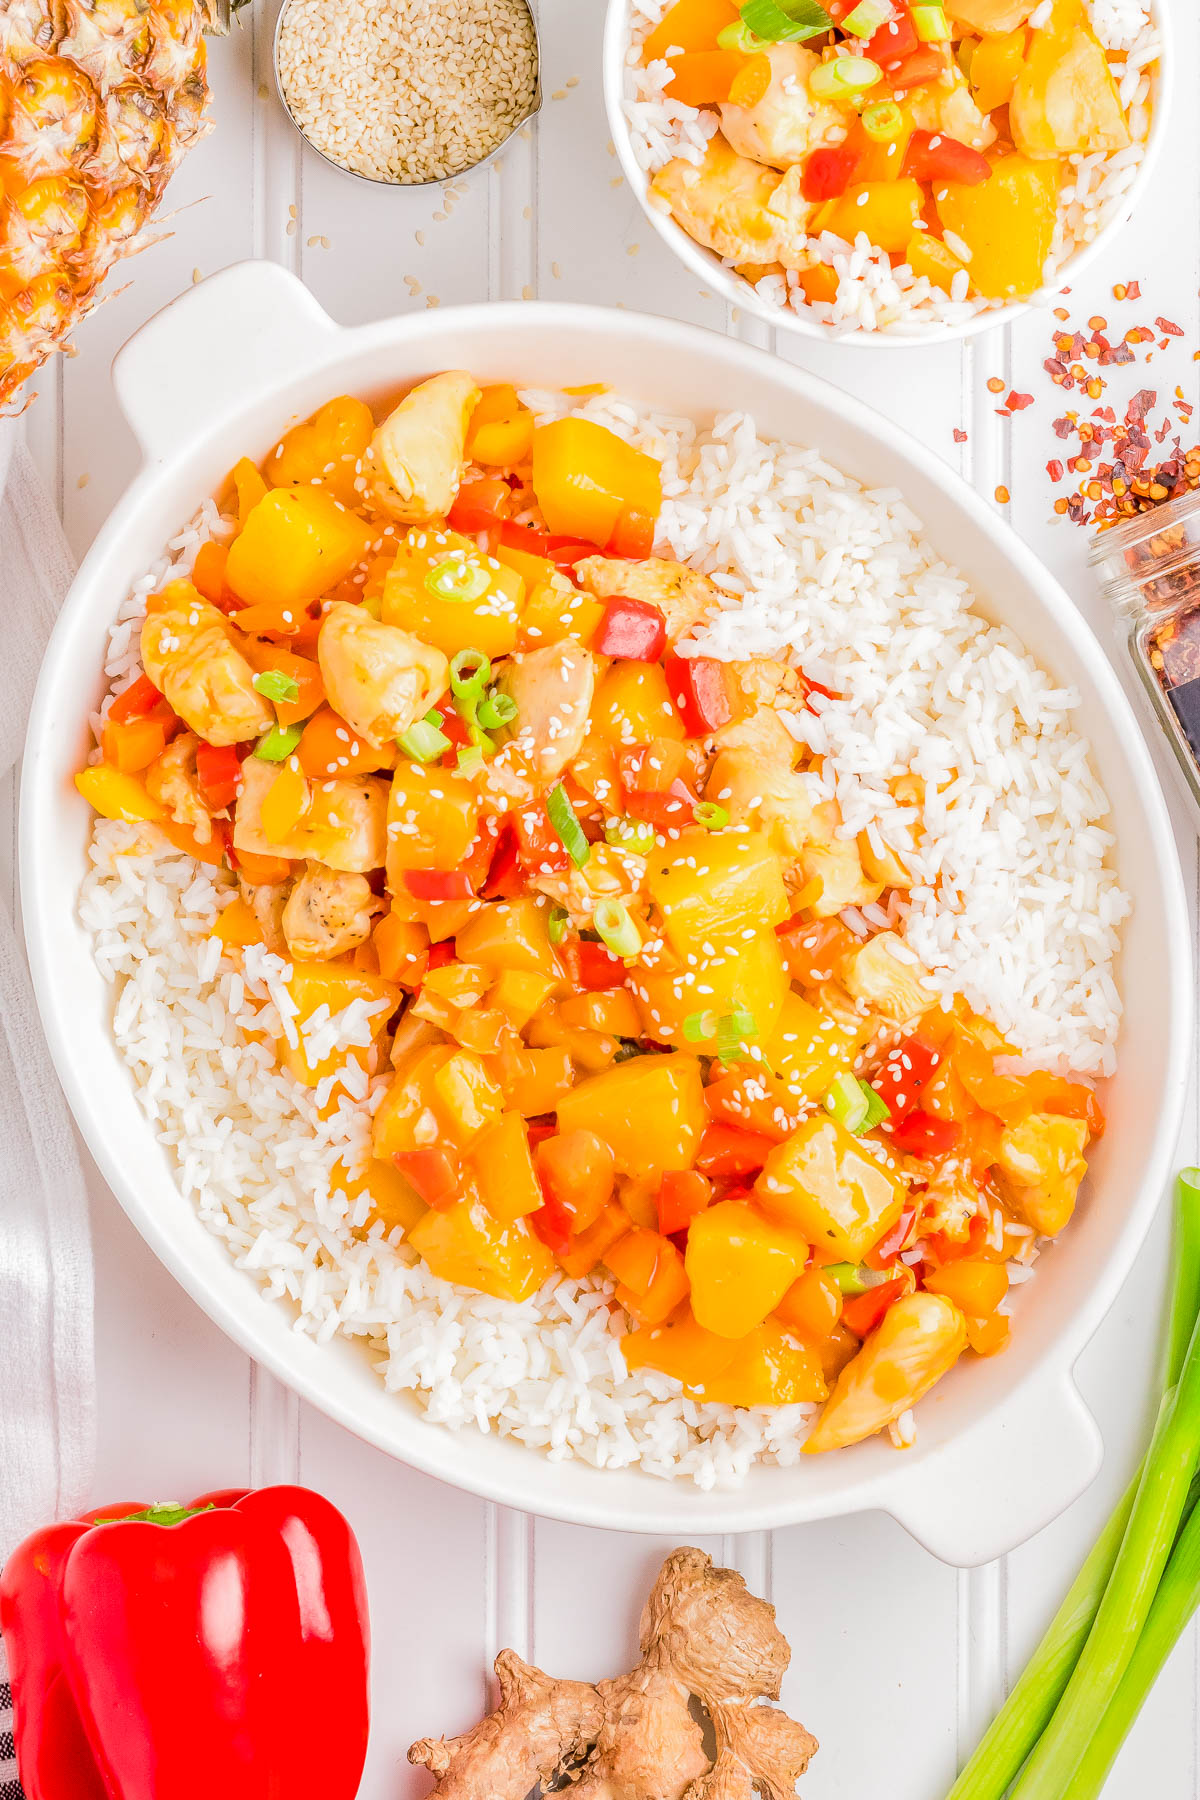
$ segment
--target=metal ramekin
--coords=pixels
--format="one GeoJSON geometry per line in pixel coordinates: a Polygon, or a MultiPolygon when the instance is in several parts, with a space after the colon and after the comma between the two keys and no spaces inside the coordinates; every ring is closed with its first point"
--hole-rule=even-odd
{"type": "Polygon", "coordinates": [[[541,53],[537,14],[533,0],[523,0],[533,28],[535,56],[535,86],[532,104],[528,112],[516,121],[507,135],[483,158],[441,178],[434,178],[421,182],[404,182],[366,175],[331,158],[313,142],[290,108],[284,91],[279,69],[279,43],[282,24],[293,0],[284,0],[277,16],[272,45],[272,64],[277,95],[289,120],[306,145],[332,169],[368,185],[404,191],[445,186],[484,167],[500,154],[516,132],[540,111],[543,103],[541,72],[541,53]]]}

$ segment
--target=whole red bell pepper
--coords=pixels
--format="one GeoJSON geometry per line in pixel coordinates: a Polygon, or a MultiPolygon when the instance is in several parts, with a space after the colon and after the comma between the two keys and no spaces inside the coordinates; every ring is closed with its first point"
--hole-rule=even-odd
{"type": "Polygon", "coordinates": [[[300,1487],[214,1492],[184,1506],[115,1505],[35,1533],[11,1554],[0,1577],[0,1621],[9,1663],[18,1768],[27,1800],[267,1800],[310,1792],[328,1800],[354,1800],[364,1764],[368,1730],[369,1625],[361,1557],[348,1523],[326,1499],[300,1487]]]}

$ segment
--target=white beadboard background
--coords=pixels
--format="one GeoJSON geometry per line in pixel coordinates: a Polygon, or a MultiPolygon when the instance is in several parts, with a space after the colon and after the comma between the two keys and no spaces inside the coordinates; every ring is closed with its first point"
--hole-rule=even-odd
{"type": "MultiPolygon", "coordinates": [[[[112,404],[108,363],[127,335],[191,281],[247,256],[272,257],[301,275],[336,319],[352,323],[435,304],[542,296],[650,310],[735,334],[800,361],[893,417],[962,469],[986,496],[1006,485],[1011,523],[1059,575],[1107,642],[1107,627],[1084,566],[1085,534],[1049,513],[1052,393],[1041,371],[1051,321],[1042,313],[963,345],[880,353],[801,342],[730,312],[672,260],[650,231],[616,168],[600,96],[601,0],[541,0],[545,110],[492,168],[443,193],[369,190],[303,152],[275,99],[269,60],[275,7],[256,2],[251,20],[212,52],[216,131],[189,159],[171,191],[170,234],[122,272],[123,285],[77,333],[78,356],[41,375],[27,435],[80,555],[135,469],[134,443],[112,404]],[[987,377],[1038,393],[1039,404],[1010,422],[998,419],[987,377]]],[[[489,1660],[506,1644],[562,1675],[595,1678],[631,1661],[640,1600],[669,1543],[535,1521],[494,1508],[404,1469],[297,1401],[231,1345],[158,1266],[99,1179],[93,1175],[100,1417],[95,1500],[184,1494],[227,1483],[298,1478],[328,1493],[349,1514],[367,1556],[375,1647],[375,1726],[362,1800],[423,1795],[428,1781],[403,1760],[414,1736],[465,1728],[485,1706],[489,1660]]],[[[1033,1643],[1134,1463],[1144,1437],[1167,1253],[1166,1214],[1080,1367],[1081,1384],[1104,1429],[1108,1459],[1093,1489],[1061,1520],[1004,1562],[966,1574],[941,1566],[881,1515],[704,1543],[774,1600],[795,1654],[783,1697],[824,1745],[802,1789],[808,1800],[938,1800],[1033,1643]]],[[[1194,0],[1173,0],[1181,67],[1180,100],[1154,194],[1069,301],[1076,321],[1098,312],[1123,326],[1166,313],[1189,335],[1129,381],[1200,398],[1192,345],[1200,344],[1197,62],[1200,44],[1194,0]],[[1144,301],[1116,307],[1111,286],[1139,278],[1144,301]]],[[[1113,1800],[1192,1800],[1198,1793],[1196,1638],[1178,1650],[1109,1785],[1113,1800]]],[[[1171,790],[1189,891],[1198,887],[1195,823],[1171,790]]],[[[1197,1156],[1197,1108],[1194,1094],[1179,1161],[1197,1156]]],[[[11,796],[5,796],[3,849],[11,862],[11,796]]]]}

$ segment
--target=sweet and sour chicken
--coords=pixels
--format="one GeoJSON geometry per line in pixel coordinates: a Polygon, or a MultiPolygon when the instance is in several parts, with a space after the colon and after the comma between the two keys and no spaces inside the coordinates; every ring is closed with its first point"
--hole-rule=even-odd
{"type": "Polygon", "coordinates": [[[1051,1072],[1008,1073],[1010,1046],[963,1002],[941,1002],[903,938],[902,903],[919,849],[920,783],[895,783],[906,823],[895,841],[850,833],[792,728],[813,685],[782,661],[716,662],[690,641],[719,596],[708,577],[655,550],[662,495],[658,462],[585,415],[538,424],[514,391],[450,371],[414,388],[379,425],[360,401],[341,396],[289,433],[259,467],[239,463],[226,500],[237,521],[148,603],[140,675],[112,701],[80,789],[99,812],[161,828],[177,848],[228,870],[229,898],[216,932],[231,959],[256,946],[278,957],[296,1012],[278,1058],[296,1080],[369,1109],[370,1156],[345,1176],[438,1277],[519,1304],[551,1278],[608,1282],[629,1367],[660,1370],[696,1399],[724,1405],[822,1407],[806,1449],[821,1453],[886,1429],[908,1443],[910,1408],[968,1349],[987,1356],[1005,1346],[1009,1262],[1067,1224],[1102,1116],[1092,1088],[1051,1072]],[[371,1025],[354,1052],[307,1054],[305,1033],[359,1002],[371,1025]]]}

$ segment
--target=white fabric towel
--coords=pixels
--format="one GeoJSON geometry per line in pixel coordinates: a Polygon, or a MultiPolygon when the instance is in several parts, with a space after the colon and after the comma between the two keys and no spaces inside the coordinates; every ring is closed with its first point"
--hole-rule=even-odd
{"type": "MultiPolygon", "coordinates": [[[[85,1186],[72,1122],[43,1038],[23,949],[5,899],[0,895],[0,1561],[29,1531],[86,1503],[92,1474],[95,1408],[92,1321],[92,1262],[85,1186]]],[[[58,518],[13,421],[0,420],[0,780],[10,774],[21,753],[30,704],[44,647],[74,571],[58,518]]]]}

